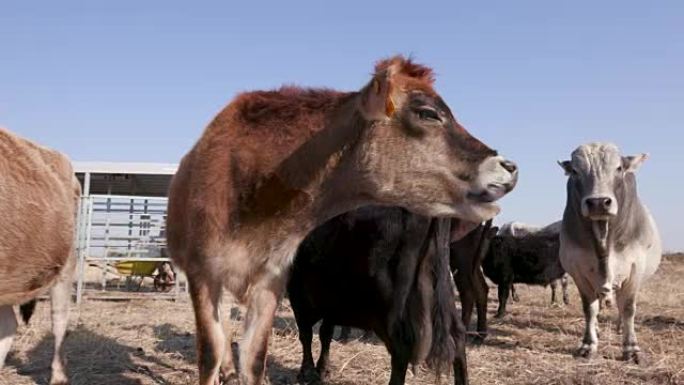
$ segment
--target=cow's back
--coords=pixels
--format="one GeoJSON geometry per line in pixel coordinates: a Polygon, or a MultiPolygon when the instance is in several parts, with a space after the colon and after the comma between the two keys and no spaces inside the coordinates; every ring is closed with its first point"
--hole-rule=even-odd
{"type": "Polygon", "coordinates": [[[0,212],[3,218],[3,226],[0,226],[0,305],[20,303],[36,295],[52,284],[69,260],[74,240],[77,201],[80,189],[69,160],[58,152],[41,147],[14,135],[0,128],[0,212]]]}

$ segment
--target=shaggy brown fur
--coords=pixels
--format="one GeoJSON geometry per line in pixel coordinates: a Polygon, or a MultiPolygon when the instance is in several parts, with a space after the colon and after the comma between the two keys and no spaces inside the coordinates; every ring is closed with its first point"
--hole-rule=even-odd
{"type": "Polygon", "coordinates": [[[297,246],[311,230],[333,216],[366,204],[377,204],[402,206],[422,214],[460,216],[476,223],[495,215],[499,209],[492,202],[510,190],[515,183],[516,171],[493,151],[469,135],[456,121],[446,105],[432,89],[432,71],[399,56],[379,63],[371,81],[359,92],[343,92],[285,87],[275,91],[260,91],[241,94],[212,121],[198,142],[182,161],[169,191],[168,244],[173,261],[187,273],[196,317],[201,385],[213,385],[219,376],[228,379],[239,378],[244,385],[261,383],[272,320],[297,246]],[[220,326],[218,303],[224,286],[248,306],[244,339],[240,347],[240,371],[233,367],[230,354],[225,354],[225,338],[220,326]],[[491,181],[499,186],[490,191],[491,181]]]}
{"type": "MultiPolygon", "coordinates": [[[[61,348],[67,324],[71,282],[75,260],[72,251],[74,236],[77,202],[80,195],[80,187],[68,159],[59,153],[37,145],[16,136],[4,129],[0,129],[0,208],[5,225],[0,226],[0,368],[11,345],[17,322],[11,307],[29,301],[52,287],[53,332],[55,336],[55,354],[53,359],[51,384],[66,384],[66,378],[61,348]]],[[[32,311],[31,302],[22,308],[23,317],[28,320],[32,311]]]]}

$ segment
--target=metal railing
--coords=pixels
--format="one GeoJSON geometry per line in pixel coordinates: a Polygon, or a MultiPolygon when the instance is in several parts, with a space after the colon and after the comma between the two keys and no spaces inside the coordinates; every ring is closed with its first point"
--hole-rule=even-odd
{"type": "MultiPolygon", "coordinates": [[[[81,197],[79,212],[77,239],[78,264],[77,303],[81,303],[85,295],[95,297],[115,298],[140,297],[142,284],[146,278],[150,278],[157,265],[162,262],[171,262],[166,253],[165,227],[167,204],[167,198],[135,196],[90,195],[81,197]],[[131,281],[140,280],[137,291],[131,289],[131,281]],[[115,294],[112,295],[114,280],[118,281],[115,294]],[[121,282],[126,279],[126,290],[121,290],[121,282]],[[96,270],[100,268],[99,279],[95,279],[96,270]]],[[[175,286],[171,293],[154,293],[160,295],[177,297],[181,291],[179,272],[176,271],[175,286]]]]}

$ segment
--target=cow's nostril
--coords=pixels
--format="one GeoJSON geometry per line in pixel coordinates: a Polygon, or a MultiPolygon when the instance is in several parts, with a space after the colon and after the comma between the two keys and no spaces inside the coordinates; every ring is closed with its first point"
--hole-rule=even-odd
{"type": "Polygon", "coordinates": [[[598,198],[587,198],[585,201],[586,205],[589,210],[599,210],[604,211],[610,210],[613,202],[612,198],[604,197],[600,197],[598,198]]]}
{"type": "Polygon", "coordinates": [[[501,166],[505,169],[510,173],[515,173],[513,172],[517,171],[517,165],[513,162],[508,160],[504,160],[500,162],[501,166]]]}

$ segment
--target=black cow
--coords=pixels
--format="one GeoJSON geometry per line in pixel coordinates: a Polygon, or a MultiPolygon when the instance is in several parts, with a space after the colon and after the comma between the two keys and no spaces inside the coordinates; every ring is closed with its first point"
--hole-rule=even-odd
{"type": "Polygon", "coordinates": [[[485,275],[498,286],[498,295],[499,305],[496,317],[501,319],[505,314],[507,301],[509,297],[511,287],[513,283],[520,283],[546,286],[563,277],[565,272],[560,263],[559,255],[560,239],[558,233],[543,233],[520,236],[496,235],[498,228],[493,226],[487,233],[483,240],[486,251],[482,266],[485,275]]]}
{"type": "Polygon", "coordinates": [[[311,233],[298,249],[288,286],[288,293],[294,312],[303,349],[303,358],[299,380],[307,383],[320,381],[326,374],[334,325],[348,326],[373,331],[384,343],[391,355],[391,385],[404,384],[408,363],[426,362],[439,372],[453,365],[455,384],[468,384],[465,348],[465,330],[457,314],[454,291],[447,258],[451,227],[450,220],[421,217],[399,208],[367,207],[335,217],[311,233]],[[311,348],[313,334],[312,327],[322,318],[320,332],[321,354],[315,368],[311,348]]]}

